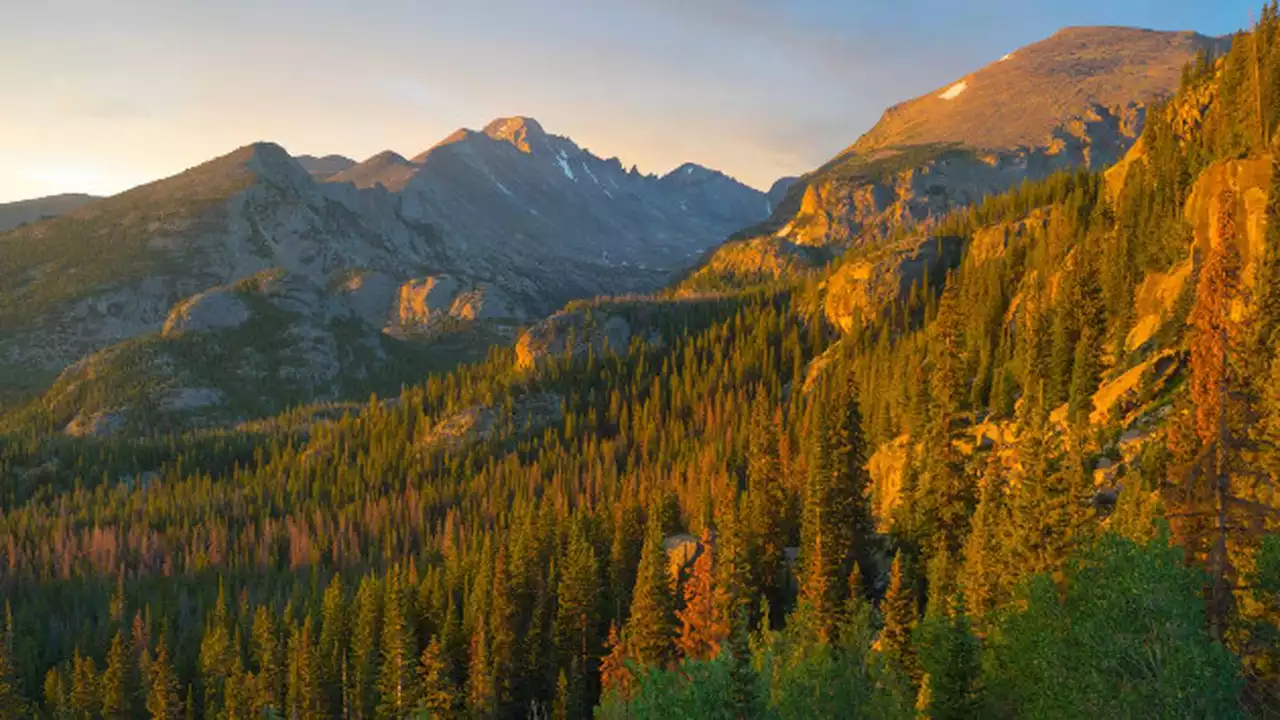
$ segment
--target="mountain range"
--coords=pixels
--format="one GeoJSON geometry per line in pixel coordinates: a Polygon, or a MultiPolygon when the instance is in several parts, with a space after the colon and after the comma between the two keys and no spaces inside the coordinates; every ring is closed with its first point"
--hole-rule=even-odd
{"type": "MultiPolygon", "coordinates": [[[[674,282],[691,293],[813,272],[848,247],[866,246],[879,260],[846,263],[848,279],[834,278],[826,301],[836,323],[877,296],[881,304],[956,259],[953,251],[918,253],[918,239],[894,254],[887,229],[918,223],[1059,169],[1103,167],[1124,154],[1141,132],[1148,103],[1175,90],[1183,67],[1199,52],[1219,51],[1226,42],[1196,35],[1115,28],[1073,28],[1013,53],[932,93],[890,108],[876,126],[828,163],[799,178],[782,178],[765,194],[712,170],[688,163],[658,178],[593,154],[525,117],[500,118],[478,131],[461,129],[410,159],[388,150],[358,163],[340,155],[294,157],[270,142],[248,146],[177,175],[103,200],[38,204],[66,214],[14,228],[0,238],[0,397],[26,408],[71,433],[99,433],[158,420],[219,424],[273,412],[295,403],[338,400],[395,391],[399,384],[516,341],[518,330],[578,298],[652,293],[674,282]]],[[[561,319],[530,334],[521,349],[565,347],[564,327],[582,335],[586,325],[561,319]]]]}
{"type": "Polygon", "coordinates": [[[462,129],[409,161],[387,152],[350,166],[336,157],[295,159],[274,143],[252,144],[175,176],[0,234],[0,374],[13,398],[42,388],[66,368],[46,406],[76,408],[72,417],[111,414],[83,397],[117,397],[124,390],[89,389],[106,381],[136,389],[140,399],[102,403],[187,410],[225,406],[228,394],[281,399],[252,409],[269,412],[288,402],[346,397],[372,386],[395,390],[386,361],[408,349],[465,360],[574,298],[655,291],[731,232],[769,215],[766,195],[717,172],[688,163],[663,177],[645,175],[596,156],[526,118],[505,118],[479,132],[462,129]],[[266,352],[248,340],[238,354],[213,360],[193,336],[218,333],[260,338],[283,332],[266,352]],[[440,337],[459,333],[474,339],[462,353],[440,337]]]}

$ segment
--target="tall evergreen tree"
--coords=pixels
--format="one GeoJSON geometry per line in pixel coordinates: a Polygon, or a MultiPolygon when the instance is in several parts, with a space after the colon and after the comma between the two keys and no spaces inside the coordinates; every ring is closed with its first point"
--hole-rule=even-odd
{"type": "Polygon", "coordinates": [[[883,626],[878,643],[881,650],[893,665],[914,681],[919,682],[921,672],[912,636],[918,620],[918,607],[910,579],[905,576],[901,553],[895,555],[891,569],[890,584],[882,603],[883,626]]]}
{"type": "Polygon", "coordinates": [[[980,499],[972,521],[970,533],[965,543],[963,567],[960,577],[960,584],[968,604],[976,618],[983,618],[1001,606],[1005,599],[1005,589],[1009,586],[1008,563],[1003,554],[1002,532],[1008,523],[1005,499],[1006,485],[1005,472],[997,451],[992,450],[980,482],[980,499]]]}
{"type": "Polygon", "coordinates": [[[437,637],[432,637],[424,649],[419,662],[418,680],[420,684],[419,707],[427,712],[431,718],[448,718],[453,716],[457,706],[457,690],[454,684],[450,667],[442,645],[437,637]]]}
{"type": "Polygon", "coordinates": [[[419,660],[413,617],[412,599],[401,571],[393,571],[387,578],[381,638],[381,660],[378,677],[379,702],[378,713],[384,717],[401,717],[410,712],[416,705],[416,678],[419,660]]]}
{"type": "Polygon", "coordinates": [[[283,650],[268,608],[261,606],[255,611],[251,633],[252,641],[252,656],[255,668],[257,684],[257,696],[253,704],[258,713],[264,712],[269,708],[279,709],[283,707],[285,676],[283,665],[283,650]]]}
{"type": "Polygon", "coordinates": [[[675,604],[667,554],[664,547],[664,536],[660,512],[650,512],[627,628],[627,642],[630,658],[643,667],[665,668],[674,658],[674,616],[675,604]]]}
{"type": "Polygon", "coordinates": [[[186,712],[179,688],[179,681],[172,664],[167,644],[162,636],[157,641],[155,652],[149,663],[149,688],[145,707],[151,715],[152,720],[179,720],[185,716],[186,712]]]}
{"type": "Polygon", "coordinates": [[[106,663],[101,680],[102,716],[108,720],[120,720],[134,716],[134,709],[132,699],[136,690],[130,686],[132,658],[127,642],[122,631],[117,631],[112,640],[107,656],[106,663]]]}
{"type": "Polygon", "coordinates": [[[750,503],[750,535],[753,541],[753,574],[756,586],[761,589],[775,606],[782,602],[784,590],[784,547],[787,541],[786,518],[788,502],[782,478],[779,456],[780,436],[780,416],[771,412],[765,392],[759,389],[753,406],[748,438],[748,496],[750,503]]]}
{"type": "Polygon", "coordinates": [[[377,656],[378,640],[381,633],[383,596],[381,583],[371,576],[366,576],[361,582],[354,601],[354,618],[351,631],[350,674],[350,693],[349,708],[352,716],[358,720],[373,717],[377,671],[377,656]]]}
{"type": "MultiPolygon", "coordinates": [[[[584,690],[587,686],[585,677],[577,678],[576,674],[594,674],[599,656],[598,629],[600,625],[600,572],[594,549],[585,533],[579,529],[571,533],[560,578],[554,632],[560,672],[573,671],[576,676],[565,686],[584,690]]],[[[569,707],[576,708],[583,704],[583,697],[568,698],[569,707]]]]}

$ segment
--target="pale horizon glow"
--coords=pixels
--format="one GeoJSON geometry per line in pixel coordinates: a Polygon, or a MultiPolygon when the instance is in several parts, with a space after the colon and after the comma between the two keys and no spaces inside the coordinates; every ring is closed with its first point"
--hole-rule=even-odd
{"type": "Polygon", "coordinates": [[[158,3],[141,0],[9,2],[0,29],[0,84],[6,110],[0,114],[0,203],[72,191],[106,195],[171,175],[255,141],[276,141],[294,155],[344,155],[358,161],[388,149],[410,158],[461,127],[479,129],[495,117],[526,115],[596,153],[659,174],[688,161],[715,168],[763,190],[779,177],[805,173],[857,140],[890,104],[933,91],[1067,25],[1130,25],[1222,35],[1246,24],[1256,0],[1083,0],[1069,5],[1042,0],[976,0],[972,3],[805,0],[782,4],[765,0],[491,0],[481,3],[399,0],[240,0],[158,3]]]}

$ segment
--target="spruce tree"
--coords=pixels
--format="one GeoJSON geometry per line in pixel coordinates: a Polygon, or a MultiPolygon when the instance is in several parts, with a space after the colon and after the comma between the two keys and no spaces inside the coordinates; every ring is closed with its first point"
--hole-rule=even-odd
{"type": "Polygon", "coordinates": [[[594,549],[583,531],[576,531],[571,534],[559,583],[558,602],[554,627],[555,642],[561,670],[567,669],[576,659],[579,667],[590,673],[598,659],[598,630],[600,618],[599,568],[594,549]]]}
{"type": "Polygon", "coordinates": [[[674,601],[672,583],[664,540],[661,515],[657,512],[651,512],[647,526],[627,628],[627,640],[631,658],[642,667],[667,668],[674,656],[674,601]]]}
{"type": "Polygon", "coordinates": [[[496,713],[496,692],[495,680],[489,658],[489,639],[487,629],[487,619],[482,618],[472,636],[470,660],[467,685],[468,693],[467,703],[469,712],[475,717],[490,717],[496,713]]]}
{"type": "Polygon", "coordinates": [[[254,705],[260,713],[269,708],[281,709],[282,705],[284,687],[283,650],[268,608],[261,605],[254,614],[252,630],[252,657],[256,670],[258,690],[254,705]]]}
{"type": "Polygon", "coordinates": [[[980,498],[972,521],[970,533],[965,544],[960,584],[971,611],[980,621],[1003,604],[1005,597],[1005,590],[1009,585],[1009,562],[1003,554],[1002,533],[1008,522],[1005,500],[1006,485],[1005,472],[997,451],[992,450],[980,481],[980,498]]]}
{"type": "Polygon", "coordinates": [[[419,707],[427,712],[431,718],[447,718],[453,715],[457,702],[457,691],[452,676],[452,671],[442,645],[438,637],[432,637],[422,652],[419,663],[418,678],[420,686],[419,707]]]}
{"type": "Polygon", "coordinates": [[[411,598],[400,571],[394,571],[387,576],[381,639],[381,660],[378,676],[379,703],[378,708],[379,715],[385,717],[402,717],[416,706],[416,675],[419,660],[413,619],[414,615],[411,598]]]}
{"type": "Polygon", "coordinates": [[[92,657],[82,655],[78,647],[73,654],[70,700],[72,713],[75,717],[84,718],[100,717],[101,712],[101,694],[96,666],[92,657]]]}
{"type": "Polygon", "coordinates": [[[132,660],[130,651],[122,631],[117,631],[111,642],[101,680],[102,716],[109,720],[120,720],[131,717],[134,711],[132,701],[134,690],[130,685],[132,660]]]}
{"type": "Polygon", "coordinates": [[[920,632],[921,664],[928,677],[926,715],[933,720],[964,720],[984,716],[984,706],[981,688],[981,647],[962,604],[958,598],[952,597],[950,611],[939,613],[925,623],[920,632]]]}
{"type": "Polygon", "coordinates": [[[753,574],[756,584],[775,605],[781,602],[784,589],[783,551],[787,541],[786,514],[788,503],[782,478],[779,457],[779,414],[771,413],[764,390],[758,390],[748,431],[748,456],[747,460],[748,494],[750,505],[750,532],[753,550],[753,574]]]}
{"type": "Polygon", "coordinates": [[[511,592],[509,571],[506,550],[500,549],[495,559],[488,626],[490,674],[494,679],[496,708],[500,713],[512,706],[515,696],[515,647],[518,616],[518,610],[511,592]]]}
{"type": "Polygon", "coordinates": [[[890,584],[882,603],[881,614],[883,618],[883,625],[878,642],[881,651],[892,664],[914,682],[919,682],[921,673],[912,637],[918,618],[918,609],[911,582],[904,574],[902,555],[898,552],[895,556],[891,569],[890,584]]]}
{"type": "Polygon", "coordinates": [[[378,639],[381,633],[382,611],[382,591],[380,582],[372,576],[367,576],[361,581],[354,603],[354,619],[351,632],[350,673],[350,711],[356,719],[373,717],[374,708],[378,639]]]}
{"type": "Polygon", "coordinates": [[[185,716],[184,703],[180,694],[180,686],[170,658],[167,644],[162,636],[157,641],[155,652],[149,663],[149,688],[146,701],[146,708],[151,715],[152,720],[179,720],[185,716]]]}
{"type": "Polygon", "coordinates": [[[236,650],[232,647],[231,624],[224,585],[220,582],[215,606],[205,628],[200,645],[199,663],[202,707],[206,713],[215,714],[222,712],[228,671],[231,666],[231,655],[236,650]]]}
{"type": "Polygon", "coordinates": [[[335,573],[323,595],[321,610],[321,627],[317,651],[325,693],[325,704],[329,713],[337,715],[342,707],[342,702],[345,689],[343,684],[349,643],[347,608],[341,577],[335,573]]]}

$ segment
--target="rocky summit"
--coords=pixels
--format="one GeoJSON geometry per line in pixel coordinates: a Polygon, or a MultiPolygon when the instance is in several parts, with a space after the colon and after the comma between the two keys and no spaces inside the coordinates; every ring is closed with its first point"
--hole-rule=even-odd
{"type": "Polygon", "coordinates": [[[1124,156],[1141,134],[1149,103],[1174,94],[1185,66],[1200,53],[1222,53],[1230,42],[1187,32],[1166,32],[1114,27],[1065,28],[1048,39],[1014,51],[927,94],[888,108],[876,125],[845,150],[814,171],[787,184],[769,220],[742,233],[718,255],[710,258],[700,274],[703,285],[732,282],[734,277],[810,266],[798,247],[829,248],[815,256],[823,260],[856,245],[877,246],[895,232],[1056,172],[1077,168],[1104,169],[1124,156]]]}
{"type": "MultiPolygon", "coordinates": [[[[509,329],[549,314],[573,298],[655,291],[736,229],[767,217],[766,195],[707,168],[686,164],[664,177],[645,175],[582,149],[566,138],[547,133],[531,118],[498,119],[479,132],[462,129],[410,160],[389,151],[357,164],[339,156],[295,158],[271,142],[249,145],[186,172],[0,235],[0,382],[11,397],[29,395],[77,360],[120,343],[159,333],[157,343],[187,347],[201,333],[261,334],[265,317],[293,332],[303,319],[309,331],[282,335],[284,341],[330,333],[335,322],[379,352],[383,341],[439,345],[443,335],[467,330],[478,344],[513,339],[509,329]],[[244,282],[265,272],[290,291],[252,292],[244,282]],[[278,312],[282,297],[299,299],[278,312]]],[[[315,358],[300,350],[289,356],[294,375],[324,369],[290,395],[291,402],[342,397],[343,353],[315,358]]],[[[150,364],[185,378],[180,350],[169,348],[172,362],[150,364]]],[[[256,367],[254,358],[238,358],[231,366],[256,367]]],[[[369,363],[359,363],[361,375],[378,375],[369,363]]],[[[308,344],[308,348],[341,348],[343,343],[308,344]]]]}

